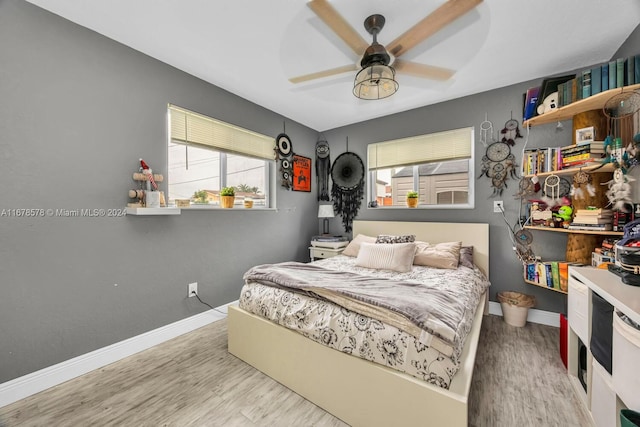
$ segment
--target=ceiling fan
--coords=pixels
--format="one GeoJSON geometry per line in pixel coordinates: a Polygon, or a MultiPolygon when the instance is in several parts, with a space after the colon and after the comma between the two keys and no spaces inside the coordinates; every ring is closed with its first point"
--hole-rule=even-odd
{"type": "Polygon", "coordinates": [[[358,64],[352,64],[290,78],[289,81],[295,84],[326,77],[359,70],[354,85],[354,95],[362,99],[380,99],[391,95],[397,91],[398,85],[394,78],[395,71],[423,78],[438,80],[448,80],[454,74],[454,70],[398,59],[406,52],[477,6],[483,0],[448,0],[443,4],[385,47],[377,42],[377,36],[385,24],[385,18],[381,15],[370,15],[364,22],[365,29],[373,36],[373,42],[370,46],[360,35],[333,7],[327,0],[311,0],[308,5],[319,18],[361,58],[358,64]]]}

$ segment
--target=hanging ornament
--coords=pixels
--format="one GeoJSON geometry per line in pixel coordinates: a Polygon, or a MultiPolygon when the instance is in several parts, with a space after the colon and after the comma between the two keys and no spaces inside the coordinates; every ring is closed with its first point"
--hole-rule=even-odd
{"type": "Polygon", "coordinates": [[[492,122],[488,120],[487,114],[485,112],[485,119],[480,125],[480,141],[485,148],[491,143],[495,142],[493,135],[493,126],[492,122]]]}
{"type": "Polygon", "coordinates": [[[364,193],[364,165],[361,159],[358,155],[347,151],[336,158],[331,169],[331,177],[333,182],[331,193],[333,200],[334,211],[342,217],[342,221],[346,232],[352,231],[352,223],[359,210],[364,193]]]}
{"type": "Polygon", "coordinates": [[[578,200],[587,198],[587,194],[593,198],[596,194],[594,186],[592,184],[592,176],[584,171],[580,171],[573,175],[573,184],[571,188],[570,194],[572,198],[578,200]]]}
{"type": "Polygon", "coordinates": [[[280,166],[279,171],[281,179],[281,186],[289,190],[291,190],[293,186],[293,154],[294,154],[291,141],[287,134],[284,131],[284,122],[283,124],[283,133],[280,133],[276,138],[276,144],[274,148],[275,158],[276,162],[279,162],[280,166]]]}
{"type": "Polygon", "coordinates": [[[330,201],[329,190],[329,177],[331,169],[330,154],[330,150],[328,142],[325,140],[318,140],[316,144],[316,176],[318,185],[317,186],[317,201],[330,201]]]}
{"type": "Polygon", "coordinates": [[[506,122],[504,127],[501,131],[502,137],[501,141],[506,143],[511,146],[515,146],[515,139],[522,138],[519,128],[519,122],[512,118],[506,122]]]}
{"type": "Polygon", "coordinates": [[[506,143],[498,141],[491,144],[487,147],[485,155],[482,159],[481,167],[482,167],[480,177],[485,176],[491,179],[491,185],[493,188],[493,193],[491,197],[502,195],[503,190],[507,187],[506,181],[510,178],[518,178],[516,168],[515,157],[511,152],[510,146],[506,143]]]}
{"type": "Polygon", "coordinates": [[[615,210],[619,210],[625,212],[629,212],[628,205],[632,205],[631,194],[631,187],[630,182],[635,181],[635,179],[629,176],[624,174],[621,168],[619,168],[614,171],[612,180],[601,184],[604,185],[608,185],[608,191],[605,193],[609,201],[609,205],[615,210]]]}

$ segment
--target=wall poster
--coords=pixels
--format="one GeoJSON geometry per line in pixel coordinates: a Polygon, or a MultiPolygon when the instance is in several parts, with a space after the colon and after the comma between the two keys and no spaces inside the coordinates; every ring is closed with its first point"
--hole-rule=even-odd
{"type": "Polygon", "coordinates": [[[298,191],[311,192],[311,158],[306,157],[294,154],[293,159],[293,183],[292,188],[294,191],[298,191]]]}

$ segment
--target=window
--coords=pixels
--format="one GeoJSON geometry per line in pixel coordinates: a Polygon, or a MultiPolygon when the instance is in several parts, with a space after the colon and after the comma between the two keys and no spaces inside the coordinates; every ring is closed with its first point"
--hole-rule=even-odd
{"type": "Polygon", "coordinates": [[[460,129],[371,144],[368,144],[369,206],[384,207],[406,207],[406,194],[410,191],[417,191],[419,195],[419,207],[436,208],[473,208],[473,147],[474,129],[470,127],[460,129]]]}
{"type": "Polygon", "coordinates": [[[222,187],[234,187],[236,196],[235,204],[242,205],[244,197],[252,197],[255,207],[273,207],[274,203],[269,196],[273,193],[272,183],[276,181],[273,154],[274,138],[263,135],[171,105],[168,109],[169,119],[168,164],[168,195],[170,203],[176,199],[189,199],[194,205],[211,206],[219,206],[219,193],[222,187]]]}

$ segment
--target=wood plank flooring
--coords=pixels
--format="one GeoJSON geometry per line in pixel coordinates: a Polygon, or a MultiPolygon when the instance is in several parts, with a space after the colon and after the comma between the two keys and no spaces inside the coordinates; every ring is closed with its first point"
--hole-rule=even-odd
{"type": "MultiPolygon", "coordinates": [[[[339,420],[228,353],[226,319],[224,319],[0,409],[0,427],[29,426],[325,426],[347,426],[339,420]]],[[[558,352],[558,328],[529,323],[524,329],[509,326],[496,316],[484,317],[470,399],[469,424],[474,427],[551,426],[590,426],[592,421],[573,392],[558,352]]]]}

